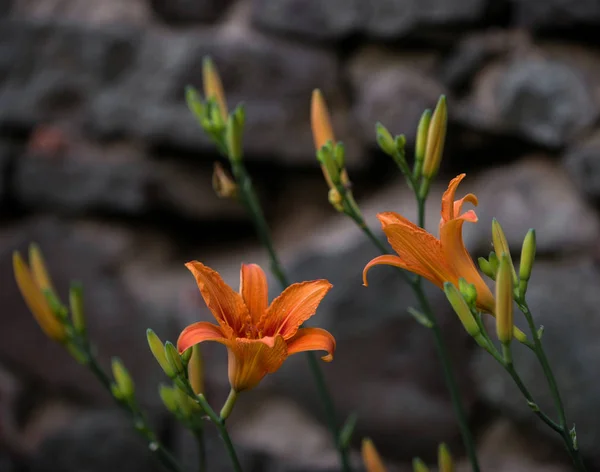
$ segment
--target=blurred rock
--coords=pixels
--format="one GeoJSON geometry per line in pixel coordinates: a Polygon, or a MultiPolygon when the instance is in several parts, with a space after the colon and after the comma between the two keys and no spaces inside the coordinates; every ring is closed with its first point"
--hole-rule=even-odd
{"type": "Polygon", "coordinates": [[[300,0],[253,0],[254,15],[255,23],[263,28],[281,33],[301,35],[309,39],[324,40],[340,40],[357,33],[372,37],[389,39],[402,37],[421,28],[444,25],[459,25],[467,23],[476,23],[484,18],[487,4],[480,0],[458,0],[448,1],[438,0],[425,4],[415,3],[405,0],[378,0],[370,2],[362,2],[358,0],[321,2],[317,0],[306,1],[300,0]]]}
{"type": "Polygon", "coordinates": [[[128,23],[141,24],[149,23],[150,13],[146,0],[107,0],[91,3],[86,0],[20,0],[15,3],[12,13],[15,18],[51,19],[62,22],[69,22],[95,24],[128,23]]]}
{"type": "Polygon", "coordinates": [[[581,197],[577,189],[566,175],[561,167],[544,160],[535,158],[521,161],[517,163],[491,170],[480,175],[475,180],[466,178],[460,193],[471,191],[475,193],[479,200],[479,206],[476,210],[479,220],[478,225],[465,225],[465,233],[468,239],[477,239],[476,249],[486,254],[490,251],[491,237],[491,222],[494,217],[501,223],[514,256],[519,254],[524,237],[529,228],[536,229],[537,250],[538,254],[551,253],[574,253],[595,248],[600,234],[600,222],[596,213],[581,197]]]}
{"type": "Polygon", "coordinates": [[[232,4],[231,0],[149,0],[151,7],[158,16],[165,21],[171,23],[181,24],[201,22],[210,22],[215,20],[232,4]]]}
{"type": "Polygon", "coordinates": [[[600,133],[597,132],[587,139],[574,145],[571,149],[568,150],[563,160],[563,164],[579,190],[583,192],[588,197],[596,201],[600,199],[600,133]]]}
{"type": "Polygon", "coordinates": [[[600,113],[600,99],[594,91],[593,84],[598,72],[598,55],[574,47],[548,48],[537,48],[529,47],[510,55],[502,61],[495,62],[484,68],[475,79],[475,89],[457,113],[468,126],[506,133],[515,133],[545,147],[560,147],[572,141],[592,124],[600,113]]]}
{"type": "MultiPolygon", "coordinates": [[[[534,267],[527,295],[529,305],[537,326],[544,325],[543,345],[557,381],[566,410],[569,426],[576,425],[578,442],[584,457],[590,460],[592,471],[600,466],[600,456],[596,446],[600,440],[600,430],[596,416],[589,413],[599,411],[600,387],[597,381],[596,359],[600,356],[600,346],[596,340],[600,334],[600,323],[597,315],[600,304],[600,293],[597,288],[600,284],[600,273],[596,264],[587,258],[581,260],[568,260],[561,262],[538,262],[534,267]]],[[[502,413],[519,421],[533,424],[562,450],[557,436],[533,414],[508,375],[487,352],[479,351],[474,360],[474,371],[484,399],[500,409],[502,413]]],[[[541,368],[531,351],[513,342],[514,365],[540,408],[554,417],[554,404],[541,368]]],[[[515,321],[523,327],[522,316],[515,316],[515,321]]]]}
{"type": "MultiPolygon", "coordinates": [[[[500,419],[485,430],[479,441],[478,453],[481,469],[487,472],[567,472],[571,470],[564,458],[561,451],[546,442],[537,435],[532,437],[505,419],[500,419]]],[[[467,472],[472,470],[470,464],[464,460],[456,464],[457,472],[467,472]]]]}
{"type": "Polygon", "coordinates": [[[12,160],[14,150],[13,150],[11,144],[0,141],[0,204],[4,199],[8,191],[7,184],[9,180],[8,172],[10,163],[12,160]]]}
{"type": "Polygon", "coordinates": [[[88,118],[90,125],[99,136],[130,135],[143,138],[153,144],[209,152],[212,157],[216,152],[214,146],[203,133],[184,102],[184,88],[190,84],[202,91],[201,77],[202,61],[207,54],[212,57],[222,77],[230,108],[242,101],[246,104],[247,116],[245,135],[245,151],[248,158],[276,159],[287,164],[313,162],[314,155],[309,115],[311,93],[314,88],[321,88],[330,105],[338,139],[345,141],[349,150],[348,161],[353,164],[360,152],[360,143],[350,131],[346,113],[347,103],[341,92],[335,56],[330,52],[293,43],[271,39],[243,29],[235,33],[208,30],[174,35],[150,34],[146,38],[132,74],[114,88],[107,89],[95,99],[88,118]]]}
{"type": "Polygon", "coordinates": [[[31,472],[38,472],[105,472],[109,470],[119,470],[135,472],[158,472],[164,470],[157,460],[149,450],[147,444],[137,435],[128,418],[119,412],[109,411],[87,412],[72,420],[70,424],[52,436],[46,439],[32,459],[31,472]]]}
{"type": "Polygon", "coordinates": [[[377,48],[364,48],[350,62],[349,71],[354,91],[355,101],[353,112],[359,124],[364,140],[376,146],[375,123],[379,121],[389,129],[392,134],[405,134],[409,142],[414,141],[419,120],[424,110],[428,108],[434,108],[439,97],[445,91],[435,78],[434,74],[437,58],[434,54],[404,55],[393,54],[377,48]]]}
{"type": "Polygon", "coordinates": [[[69,118],[81,127],[81,112],[85,110],[88,101],[119,78],[132,64],[135,54],[137,37],[133,30],[127,27],[106,26],[102,28],[84,27],[74,23],[56,23],[40,21],[14,21],[2,20],[0,24],[0,97],[0,127],[5,126],[30,128],[59,117],[63,122],[69,118]]]}
{"type": "Polygon", "coordinates": [[[600,24],[600,4],[594,0],[579,0],[575,1],[565,0],[551,0],[543,2],[536,2],[525,0],[513,0],[514,18],[514,23],[520,27],[536,29],[554,29],[575,28],[588,25],[591,26],[600,24]]]}
{"type": "Polygon", "coordinates": [[[97,224],[68,224],[63,220],[36,218],[2,230],[0,236],[0,305],[4,307],[0,319],[0,359],[21,376],[36,384],[36,391],[76,398],[84,404],[112,404],[110,397],[88,370],[76,363],[62,347],[46,338],[27,309],[13,279],[12,254],[15,249],[26,255],[28,244],[36,241],[43,251],[56,288],[62,299],[66,298],[70,281],[77,280],[83,284],[85,291],[85,303],[90,337],[98,349],[99,362],[107,369],[111,356],[120,356],[135,381],[138,397],[142,404],[151,409],[152,416],[163,409],[156,393],[158,381],[163,375],[148,349],[145,332],[149,326],[166,339],[174,339],[179,327],[174,320],[148,303],[134,298],[126,290],[118,273],[119,267],[135,245],[135,240],[129,232],[97,224]],[[24,346],[35,346],[35,349],[23,349],[24,346]]]}
{"type": "MultiPolygon", "coordinates": [[[[8,15],[13,7],[14,0],[0,0],[0,16],[8,15]]],[[[0,470],[4,470],[2,469],[0,468],[0,470]]]]}

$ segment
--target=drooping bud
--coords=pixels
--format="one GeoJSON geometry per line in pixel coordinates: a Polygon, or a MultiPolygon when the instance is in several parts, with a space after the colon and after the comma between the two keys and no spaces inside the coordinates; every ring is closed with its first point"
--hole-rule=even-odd
{"type": "Polygon", "coordinates": [[[447,127],[447,107],[446,98],[443,94],[439,99],[430,121],[428,130],[423,169],[423,176],[430,180],[436,175],[439,169],[444,149],[447,127]]]}
{"type": "Polygon", "coordinates": [[[477,339],[481,335],[481,331],[468,304],[461,293],[459,291],[451,282],[444,282],[444,291],[448,300],[464,327],[468,334],[477,339]]]}
{"type": "Polygon", "coordinates": [[[18,252],[13,252],[13,267],[15,279],[22,295],[27,305],[40,327],[48,337],[60,343],[64,343],[67,339],[67,333],[64,325],[54,313],[49,303],[47,298],[36,281],[36,279],[23,259],[18,252]]]}
{"type": "Polygon", "coordinates": [[[362,442],[361,452],[362,456],[363,463],[367,472],[386,472],[386,469],[380,456],[373,443],[371,439],[365,437],[362,442]]]}
{"type": "Polygon", "coordinates": [[[454,472],[454,464],[453,459],[450,453],[449,449],[445,443],[440,443],[438,450],[438,462],[439,472],[454,472]]]}
{"type": "Polygon", "coordinates": [[[148,343],[152,353],[163,370],[167,376],[171,378],[175,378],[176,374],[175,369],[171,367],[171,365],[166,356],[165,347],[159,337],[155,334],[153,330],[149,329],[147,331],[147,337],[148,343]]]}
{"type": "Polygon", "coordinates": [[[177,389],[171,387],[163,384],[161,384],[159,388],[159,394],[165,406],[172,414],[176,415],[180,414],[179,409],[179,405],[178,398],[177,389]]]}
{"type": "Polygon", "coordinates": [[[211,58],[206,56],[203,61],[203,66],[202,71],[205,100],[214,100],[220,115],[223,122],[227,121],[228,112],[225,95],[221,80],[217,70],[211,58]]]}
{"type": "Polygon", "coordinates": [[[215,162],[213,171],[212,182],[213,188],[217,196],[221,198],[236,198],[238,189],[236,183],[230,175],[219,162],[215,162]]]}
{"type": "Polygon", "coordinates": [[[511,342],[513,335],[514,326],[513,319],[513,282],[510,267],[509,256],[504,254],[501,259],[499,269],[497,274],[496,291],[496,329],[498,338],[502,343],[506,344],[511,342]]]}
{"type": "Polygon", "coordinates": [[[417,130],[415,149],[415,161],[413,171],[413,176],[416,180],[421,176],[425,157],[428,134],[432,115],[430,109],[426,109],[421,116],[417,130]]]}

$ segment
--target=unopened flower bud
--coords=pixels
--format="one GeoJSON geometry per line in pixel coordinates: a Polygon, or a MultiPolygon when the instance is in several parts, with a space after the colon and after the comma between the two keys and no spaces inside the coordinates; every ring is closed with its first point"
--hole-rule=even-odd
{"type": "Polygon", "coordinates": [[[147,331],[147,337],[148,343],[152,353],[163,370],[169,378],[174,378],[176,375],[175,369],[172,368],[171,365],[167,359],[164,345],[158,336],[154,332],[153,330],[149,329],[147,331]]]}
{"type": "Polygon", "coordinates": [[[159,394],[165,406],[171,413],[176,415],[179,414],[179,404],[176,391],[177,389],[161,384],[159,388],[159,394]]]}
{"type": "Polygon", "coordinates": [[[536,234],[534,229],[529,229],[523,243],[519,269],[519,279],[523,281],[529,281],[534,263],[536,250],[536,234]]]}
{"type": "Polygon", "coordinates": [[[373,443],[371,439],[365,438],[362,442],[361,452],[362,456],[363,463],[367,472],[386,472],[386,469],[380,456],[373,443]]]}
{"type": "Polygon", "coordinates": [[[227,120],[228,113],[225,95],[220,77],[214,64],[210,57],[205,57],[203,61],[203,66],[202,71],[205,100],[214,100],[221,119],[221,123],[225,123],[227,120]]]}
{"type": "Polygon", "coordinates": [[[509,256],[505,253],[501,259],[497,275],[496,288],[496,328],[498,339],[503,343],[510,343],[512,339],[514,326],[513,319],[513,282],[510,267],[509,256]]]}
{"type": "Polygon", "coordinates": [[[195,88],[191,86],[187,86],[185,89],[185,97],[187,105],[190,110],[194,115],[200,123],[203,119],[205,111],[205,107],[203,103],[199,93],[195,88]]]}
{"type": "Polygon", "coordinates": [[[465,300],[463,296],[451,282],[444,282],[444,291],[449,302],[469,335],[476,337],[480,335],[481,331],[472,313],[471,309],[465,300]]]}
{"type": "Polygon", "coordinates": [[[213,188],[217,196],[221,198],[237,198],[237,184],[230,175],[219,162],[215,162],[213,172],[212,182],[213,188]]]}
{"type": "Polygon", "coordinates": [[[474,284],[470,284],[463,278],[459,278],[459,290],[463,296],[465,300],[470,307],[474,307],[477,298],[477,294],[476,289],[474,284]]]}
{"type": "Polygon", "coordinates": [[[515,269],[512,260],[508,243],[504,232],[499,222],[493,217],[492,226],[492,235],[494,250],[499,260],[505,253],[508,257],[509,261],[513,279],[514,284],[518,282],[518,281],[515,269]]]}
{"type": "Polygon", "coordinates": [[[429,472],[429,469],[423,461],[419,458],[414,458],[412,464],[413,468],[413,472],[429,472]]]}
{"type": "Polygon", "coordinates": [[[86,329],[86,323],[84,311],[83,298],[83,287],[79,284],[72,284],[70,290],[69,294],[71,318],[73,323],[73,326],[76,332],[81,335],[85,335],[86,329]]]}
{"type": "Polygon", "coordinates": [[[176,347],[168,340],[165,344],[164,350],[167,360],[174,372],[178,375],[184,374],[185,370],[183,363],[179,354],[176,347]]]}
{"type": "Polygon", "coordinates": [[[416,180],[420,177],[423,169],[423,165],[425,158],[426,148],[429,129],[432,114],[430,109],[426,109],[421,116],[417,130],[417,133],[415,147],[415,161],[413,171],[413,176],[416,180]]]}
{"type": "Polygon", "coordinates": [[[483,257],[479,257],[478,259],[478,263],[480,268],[483,273],[493,280],[497,279],[496,278],[496,273],[492,267],[491,263],[483,257]]]}
{"type": "Polygon", "coordinates": [[[454,472],[454,464],[453,459],[448,448],[446,444],[443,443],[439,445],[438,452],[438,462],[439,472],[454,472]]]}
{"type": "Polygon", "coordinates": [[[397,151],[395,141],[390,132],[379,122],[377,122],[376,127],[376,136],[377,142],[381,150],[390,156],[394,156],[397,151]]]}
{"type": "Polygon", "coordinates": [[[204,366],[202,354],[200,349],[200,345],[194,345],[191,349],[187,349],[192,353],[187,366],[188,374],[188,379],[195,394],[204,393],[204,366]]]}
{"type": "Polygon", "coordinates": [[[241,161],[243,154],[243,122],[238,118],[239,115],[234,114],[230,115],[226,127],[225,138],[229,157],[233,162],[237,162],[241,161]]]}
{"type": "Polygon", "coordinates": [[[111,366],[115,383],[123,399],[128,400],[132,400],[134,395],[134,383],[129,373],[123,364],[121,360],[117,358],[113,358],[111,366]]]}
{"type": "Polygon", "coordinates": [[[447,105],[445,96],[443,94],[439,99],[436,107],[431,118],[428,130],[423,169],[423,175],[430,180],[436,175],[439,169],[443,153],[447,128],[447,105]]]}

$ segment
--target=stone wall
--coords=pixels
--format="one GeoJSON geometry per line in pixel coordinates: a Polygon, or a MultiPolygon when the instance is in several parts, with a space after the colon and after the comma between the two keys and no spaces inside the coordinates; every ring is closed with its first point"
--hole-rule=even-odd
{"type": "MultiPolygon", "coordinates": [[[[211,167],[218,157],[186,108],[182,91],[188,83],[200,88],[202,57],[211,54],[221,73],[229,103],[246,102],[248,117],[245,157],[261,196],[279,248],[294,280],[328,277],[335,286],[315,320],[338,337],[337,361],[324,367],[342,418],[355,410],[359,415],[356,440],[367,434],[401,471],[415,454],[430,459],[439,441],[446,440],[461,457],[460,440],[429,334],[404,311],[414,300],[392,271],[378,269],[368,290],[361,287],[360,272],[375,252],[350,223],[335,214],[326,201],[327,190],[314,159],[309,123],[311,89],[321,88],[331,108],[337,137],[345,142],[355,193],[373,227],[377,211],[395,210],[414,217],[414,207],[392,163],[376,150],[374,123],[381,120],[393,133],[405,133],[411,146],[418,118],[443,93],[449,97],[450,127],[442,173],[428,205],[429,227],[435,229],[444,182],[461,171],[469,174],[463,189],[478,194],[480,224],[467,228],[466,239],[474,255],[489,252],[491,217],[500,219],[516,256],[527,228],[537,228],[540,261],[531,284],[531,307],[545,330],[549,353],[590,468],[600,467],[600,424],[591,412],[600,411],[600,383],[596,372],[600,273],[597,264],[600,229],[600,44],[594,33],[600,25],[600,3],[594,0],[429,0],[101,0],[0,0],[0,441],[0,471],[18,463],[35,472],[48,470],[49,456],[66,471],[78,471],[94,462],[100,472],[127,464],[127,470],[150,470],[146,451],[90,376],[41,334],[22,303],[12,279],[11,254],[34,240],[42,246],[62,293],[72,278],[85,282],[91,333],[97,339],[103,362],[118,354],[134,374],[140,396],[165,439],[191,467],[194,445],[167,417],[154,392],[162,377],[145,347],[145,329],[151,325],[162,337],[174,340],[183,325],[209,317],[182,262],[198,258],[222,272],[235,286],[241,261],[267,263],[241,208],[212,194],[211,167]],[[97,456],[87,454],[90,441],[98,445],[97,456]]],[[[438,290],[429,288],[450,345],[486,471],[568,471],[560,446],[542,430],[503,374],[468,340],[438,290]]],[[[304,360],[300,356],[241,400],[231,419],[234,437],[241,445],[247,470],[335,470],[335,461],[304,360]]],[[[217,403],[226,392],[225,355],[220,346],[206,346],[208,392],[217,403]]],[[[553,407],[528,353],[516,352],[517,361],[545,407],[553,407]]]]}

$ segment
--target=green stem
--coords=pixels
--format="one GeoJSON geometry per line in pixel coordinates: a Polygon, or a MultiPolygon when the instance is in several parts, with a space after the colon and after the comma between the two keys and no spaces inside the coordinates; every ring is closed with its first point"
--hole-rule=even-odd
{"type": "MultiPolygon", "coordinates": [[[[269,255],[271,272],[276,277],[283,289],[287,288],[290,284],[276,251],[271,237],[270,230],[263,213],[262,208],[255,192],[250,178],[242,162],[231,161],[232,170],[240,191],[241,198],[252,218],[261,244],[265,247],[269,255]]],[[[336,418],[334,405],[331,395],[328,390],[323,373],[314,352],[307,352],[306,355],[311,373],[315,381],[318,392],[324,407],[327,423],[335,445],[338,451],[343,472],[351,472],[351,468],[347,447],[340,446],[339,439],[340,433],[336,418]]]]}
{"type": "Polygon", "coordinates": [[[533,317],[525,300],[521,299],[516,301],[525,317],[533,337],[534,343],[534,351],[542,367],[545,376],[559,417],[560,431],[558,431],[562,438],[574,464],[579,471],[586,471],[586,469],[579,451],[575,446],[571,437],[569,430],[565,411],[557,383],[544,350],[534,322],[533,317]]]}
{"type": "MultiPolygon", "coordinates": [[[[121,401],[113,397],[119,406],[130,414],[133,420],[136,431],[148,442],[150,450],[154,453],[164,466],[173,472],[181,472],[182,470],[175,458],[169,453],[158,439],[148,424],[145,417],[137,405],[131,404],[128,402],[121,401]]],[[[83,345],[83,349],[87,357],[87,365],[103,386],[111,393],[111,389],[112,381],[100,366],[92,353],[89,345],[83,345]]]]}
{"type": "Polygon", "coordinates": [[[199,472],[206,472],[207,468],[207,461],[205,444],[204,435],[204,430],[202,426],[194,427],[193,433],[196,438],[198,447],[199,472]]]}
{"type": "Polygon", "coordinates": [[[237,399],[237,392],[232,388],[225,403],[222,408],[220,414],[220,418],[224,421],[229,417],[232,411],[234,406],[237,399]]]}

